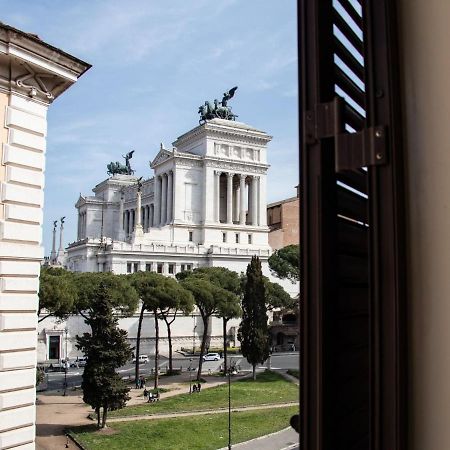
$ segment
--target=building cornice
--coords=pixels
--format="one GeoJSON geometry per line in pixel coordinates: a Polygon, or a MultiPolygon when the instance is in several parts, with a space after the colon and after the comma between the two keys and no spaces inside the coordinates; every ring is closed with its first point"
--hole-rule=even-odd
{"type": "Polygon", "coordinates": [[[84,73],[89,69],[91,65],[62,51],[42,41],[36,36],[16,29],[0,22],[0,58],[2,58],[2,66],[7,70],[0,73],[0,90],[7,92],[13,92],[19,95],[31,98],[35,101],[46,104],[50,103],[69,87],[84,73]]]}
{"type": "Polygon", "coordinates": [[[180,147],[185,146],[201,138],[216,138],[230,140],[237,142],[247,143],[250,145],[255,145],[264,146],[273,138],[266,133],[241,122],[237,122],[220,119],[213,119],[193,129],[177,138],[177,140],[172,144],[176,147],[180,147]]]}

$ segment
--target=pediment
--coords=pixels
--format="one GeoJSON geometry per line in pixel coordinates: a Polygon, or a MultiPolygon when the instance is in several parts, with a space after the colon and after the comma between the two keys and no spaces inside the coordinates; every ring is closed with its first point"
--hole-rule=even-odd
{"type": "Polygon", "coordinates": [[[160,164],[169,159],[173,156],[171,151],[170,151],[166,149],[161,149],[158,153],[154,159],[150,164],[150,167],[153,168],[160,164]]]}
{"type": "Polygon", "coordinates": [[[85,196],[84,198],[81,194],[81,192],[79,198],[77,201],[75,205],[76,208],[78,208],[85,204],[86,202],[85,196]]]}

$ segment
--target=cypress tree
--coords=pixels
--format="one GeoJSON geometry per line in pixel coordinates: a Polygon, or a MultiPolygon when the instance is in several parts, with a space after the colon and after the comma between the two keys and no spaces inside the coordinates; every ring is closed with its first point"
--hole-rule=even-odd
{"type": "Polygon", "coordinates": [[[108,410],[121,409],[129,398],[128,394],[129,389],[115,370],[125,364],[131,357],[131,349],[126,339],[126,331],[118,329],[118,320],[113,314],[113,309],[111,303],[111,295],[105,284],[101,283],[96,292],[95,299],[92,303],[91,315],[84,321],[91,327],[92,333],[84,333],[82,337],[77,337],[77,348],[85,353],[87,360],[82,379],[83,401],[88,404],[96,411],[98,427],[105,428],[108,410]]]}
{"type": "Polygon", "coordinates": [[[242,319],[238,333],[241,344],[241,351],[253,368],[253,379],[256,380],[256,364],[264,362],[269,357],[268,321],[266,304],[265,285],[260,262],[259,257],[253,256],[251,261],[247,268],[246,275],[246,282],[244,294],[242,302],[242,319]]]}

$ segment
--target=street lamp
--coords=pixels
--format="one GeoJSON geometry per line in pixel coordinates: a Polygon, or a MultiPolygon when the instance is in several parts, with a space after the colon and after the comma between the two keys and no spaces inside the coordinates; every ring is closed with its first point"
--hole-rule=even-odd
{"type": "Polygon", "coordinates": [[[191,395],[192,391],[192,358],[190,358],[189,372],[190,384],[190,388],[189,392],[191,395]]]}
{"type": "Polygon", "coordinates": [[[232,448],[231,443],[231,375],[235,373],[235,360],[234,363],[230,357],[230,360],[228,370],[228,448],[229,450],[232,448]]]}
{"type": "Polygon", "coordinates": [[[66,396],[67,386],[67,375],[68,353],[67,347],[68,335],[68,330],[67,325],[64,330],[65,334],[65,353],[64,372],[64,387],[63,396],[66,396]]]}

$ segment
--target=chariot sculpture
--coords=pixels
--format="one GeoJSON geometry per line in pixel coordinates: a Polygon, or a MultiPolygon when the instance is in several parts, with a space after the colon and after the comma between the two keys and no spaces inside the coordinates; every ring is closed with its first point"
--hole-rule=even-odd
{"type": "Polygon", "coordinates": [[[121,155],[125,160],[125,165],[124,165],[117,161],[115,162],[110,162],[107,166],[107,174],[110,175],[120,174],[129,175],[133,175],[135,171],[132,169],[129,161],[132,157],[134,152],[134,150],[128,152],[125,156],[121,155]]]}
{"type": "Polygon", "coordinates": [[[228,102],[234,95],[238,87],[236,86],[231,89],[223,94],[222,102],[219,102],[217,98],[213,102],[207,101],[199,107],[200,120],[199,121],[200,124],[204,123],[208,120],[219,118],[227,120],[234,120],[238,116],[231,111],[231,107],[228,106],[228,102]]]}

